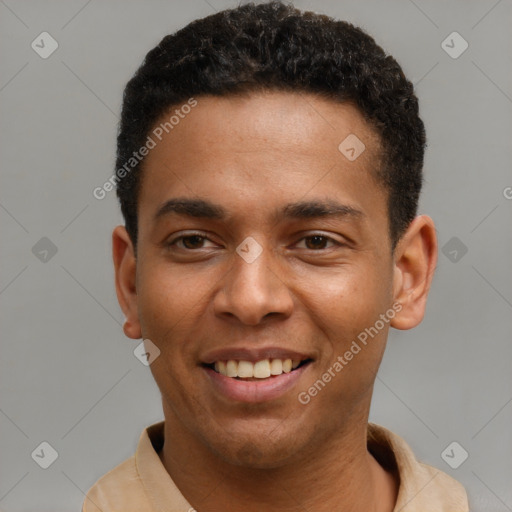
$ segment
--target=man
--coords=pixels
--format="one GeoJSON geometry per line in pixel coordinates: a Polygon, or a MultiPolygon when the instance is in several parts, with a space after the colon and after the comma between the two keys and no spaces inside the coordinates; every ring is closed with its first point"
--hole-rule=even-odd
{"type": "Polygon", "coordinates": [[[83,511],[297,511],[460,512],[469,510],[464,487],[447,475],[417,461],[404,440],[384,428],[367,422],[374,382],[390,328],[410,329],[421,323],[436,261],[437,245],[432,219],[415,215],[421,185],[425,135],[413,89],[396,62],[367,35],[352,25],[274,2],[256,6],[246,5],[195,21],[154,48],[126,87],[118,143],[116,182],[125,224],[113,230],[113,251],[118,299],[126,317],[124,333],[132,339],[143,338],[151,370],[161,392],[165,420],[144,430],[136,454],[99,480],[86,496],[83,511]]]}

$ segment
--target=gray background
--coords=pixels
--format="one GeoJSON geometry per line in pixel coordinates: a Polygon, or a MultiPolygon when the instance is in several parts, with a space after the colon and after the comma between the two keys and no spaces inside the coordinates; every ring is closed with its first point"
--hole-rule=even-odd
{"type": "MultiPolygon", "coordinates": [[[[142,428],[163,418],[158,390],[148,369],[132,355],[138,342],[124,338],[121,327],[123,319],[114,292],[109,238],[113,226],[121,221],[113,191],[102,202],[93,198],[92,189],[103,184],[113,171],[116,128],[123,87],[150,48],[164,36],[196,18],[236,4],[232,0],[148,1],[70,1],[0,0],[0,81],[2,185],[0,191],[1,252],[0,293],[2,335],[0,425],[0,510],[7,511],[79,511],[86,491],[103,474],[133,454],[142,428]],[[42,31],[49,31],[60,47],[44,60],[30,46],[42,31]],[[59,453],[49,469],[41,469],[30,454],[45,440],[59,453]],[[46,236],[58,250],[53,256],[47,240],[35,244],[46,236]]],[[[377,380],[371,419],[403,436],[420,459],[451,474],[466,486],[475,511],[512,511],[511,269],[511,195],[512,76],[510,23],[512,8],[511,0],[451,1],[301,1],[293,3],[350,21],[368,30],[386,50],[395,56],[417,88],[429,141],[425,167],[426,181],[421,210],[435,219],[442,249],[425,322],[412,332],[392,331],[389,346],[377,380]],[[470,454],[456,470],[449,467],[440,454],[454,440],[470,454]],[[440,45],[455,30],[469,43],[469,48],[455,60],[440,45]]],[[[461,458],[462,450],[456,446],[453,459],[461,458]]],[[[460,49],[460,41],[448,44],[460,49]]]]}

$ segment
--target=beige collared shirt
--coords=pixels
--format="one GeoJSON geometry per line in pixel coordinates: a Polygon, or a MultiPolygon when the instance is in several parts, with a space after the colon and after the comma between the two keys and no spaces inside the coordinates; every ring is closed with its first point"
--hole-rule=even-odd
{"type": "MultiPolygon", "coordinates": [[[[142,433],[135,455],[125,461],[99,479],[88,492],[84,502],[82,512],[190,512],[194,510],[178,489],[163,465],[158,454],[163,445],[164,425],[163,421],[146,428],[142,433]]],[[[378,425],[369,423],[368,428],[368,449],[385,469],[397,469],[400,480],[399,492],[394,512],[469,512],[466,493],[462,485],[451,477],[437,469],[417,461],[407,443],[397,435],[378,425]]]]}

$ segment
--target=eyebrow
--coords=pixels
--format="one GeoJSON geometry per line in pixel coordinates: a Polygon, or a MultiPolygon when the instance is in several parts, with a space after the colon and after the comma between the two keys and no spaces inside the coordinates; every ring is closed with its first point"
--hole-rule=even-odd
{"type": "MultiPolygon", "coordinates": [[[[365,216],[363,212],[351,206],[342,204],[332,200],[313,200],[309,201],[301,201],[287,204],[281,211],[274,212],[276,220],[287,219],[306,219],[330,217],[350,217],[357,218],[365,216]]],[[[173,213],[184,216],[217,220],[225,220],[228,216],[228,211],[223,207],[203,199],[175,198],[167,201],[159,207],[154,217],[155,222],[160,218],[173,213]]]]}

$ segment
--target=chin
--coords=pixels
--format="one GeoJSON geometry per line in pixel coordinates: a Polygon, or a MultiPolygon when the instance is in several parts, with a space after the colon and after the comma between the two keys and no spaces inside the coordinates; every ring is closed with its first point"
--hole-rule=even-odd
{"type": "Polygon", "coordinates": [[[265,469],[281,467],[290,462],[300,449],[298,436],[290,433],[282,433],[278,437],[275,434],[271,437],[272,431],[266,432],[262,430],[259,432],[245,432],[229,433],[227,438],[215,443],[211,443],[210,446],[215,453],[226,462],[232,465],[255,469],[265,469]]]}

